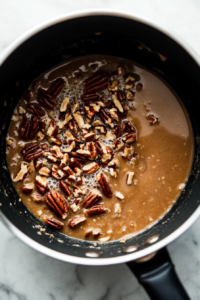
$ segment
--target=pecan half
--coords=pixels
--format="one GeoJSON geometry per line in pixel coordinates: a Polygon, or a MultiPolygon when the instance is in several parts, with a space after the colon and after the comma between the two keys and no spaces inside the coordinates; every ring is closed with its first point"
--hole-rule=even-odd
{"type": "Polygon", "coordinates": [[[29,139],[33,139],[38,131],[39,131],[39,124],[40,122],[38,118],[34,116],[31,117],[31,119],[24,116],[24,117],[21,128],[20,127],[19,135],[21,139],[25,140],[29,139]]]}
{"type": "Polygon", "coordinates": [[[87,219],[83,216],[77,216],[75,217],[69,221],[68,226],[69,224],[69,227],[73,228],[74,227],[81,223],[85,222],[86,220],[87,219]]]}
{"type": "Polygon", "coordinates": [[[123,137],[122,136],[122,140],[128,144],[129,143],[131,143],[135,141],[136,139],[136,135],[132,133],[133,134],[129,133],[131,134],[128,134],[123,137]]]}
{"type": "Polygon", "coordinates": [[[83,172],[87,174],[91,174],[95,172],[99,169],[99,166],[96,162],[92,162],[92,163],[85,165],[82,169],[83,172]]]}
{"type": "Polygon", "coordinates": [[[33,114],[37,116],[43,116],[45,115],[45,111],[38,105],[34,103],[29,103],[27,107],[29,111],[33,114]]]}
{"type": "Polygon", "coordinates": [[[98,204],[93,206],[87,211],[89,212],[87,212],[89,216],[98,214],[102,214],[106,212],[106,209],[103,204],[98,204]]]}
{"type": "Polygon", "coordinates": [[[82,204],[83,207],[86,208],[90,207],[94,205],[99,201],[103,198],[102,197],[99,192],[99,191],[94,190],[92,191],[87,195],[82,204]]]}
{"type": "Polygon", "coordinates": [[[85,101],[95,101],[96,99],[96,102],[99,98],[99,96],[97,94],[93,93],[85,93],[87,94],[83,94],[81,97],[82,100],[85,101]]]}
{"type": "Polygon", "coordinates": [[[61,91],[64,87],[66,83],[65,82],[62,78],[59,78],[57,79],[51,83],[50,88],[49,86],[48,93],[50,94],[54,97],[58,97],[57,96],[61,91]]]}
{"type": "Polygon", "coordinates": [[[150,125],[153,125],[159,122],[158,117],[157,117],[152,114],[148,114],[146,118],[149,120],[150,120],[150,125]]]}
{"type": "Polygon", "coordinates": [[[38,91],[38,95],[37,99],[40,104],[50,110],[53,110],[54,108],[58,103],[55,97],[51,95],[48,91],[44,90],[41,87],[38,91]]]}
{"type": "Polygon", "coordinates": [[[50,191],[50,194],[47,194],[46,199],[45,199],[47,204],[54,213],[58,216],[63,219],[66,219],[68,214],[69,209],[68,208],[67,204],[63,197],[57,192],[53,191],[50,191]]]}
{"type": "Polygon", "coordinates": [[[130,133],[135,132],[135,129],[133,125],[130,121],[126,120],[124,122],[123,120],[122,127],[123,133],[127,133],[125,132],[130,133]]]}
{"type": "Polygon", "coordinates": [[[96,159],[98,154],[96,144],[93,142],[88,142],[87,144],[87,148],[90,152],[90,158],[91,160],[95,160],[96,159]]]}
{"type": "Polygon", "coordinates": [[[24,185],[20,188],[23,193],[27,194],[32,192],[33,190],[33,184],[28,184],[24,185]]]}
{"type": "Polygon", "coordinates": [[[38,142],[36,142],[34,143],[28,144],[28,145],[24,147],[21,151],[21,153],[25,156],[30,153],[32,153],[41,148],[40,147],[40,146],[38,142]]]}
{"type": "Polygon", "coordinates": [[[65,193],[67,197],[71,197],[72,195],[72,193],[68,186],[65,182],[61,180],[59,185],[60,185],[61,190],[65,193]]]}
{"type": "Polygon", "coordinates": [[[45,222],[46,224],[54,228],[55,229],[60,230],[64,227],[64,223],[61,222],[53,218],[48,218],[45,222]]]}
{"type": "Polygon", "coordinates": [[[111,198],[112,196],[112,192],[105,177],[103,173],[98,173],[96,177],[97,180],[104,194],[107,198],[111,198]]]}
{"type": "Polygon", "coordinates": [[[39,192],[42,194],[45,194],[46,191],[48,186],[47,187],[47,182],[45,178],[37,175],[35,178],[35,182],[39,192]]]}
{"type": "Polygon", "coordinates": [[[84,89],[85,93],[93,93],[99,91],[101,91],[107,88],[108,84],[108,80],[110,77],[111,76],[107,73],[104,73],[100,74],[96,74],[90,78],[86,80],[85,81],[84,86],[85,84],[84,89]]]}
{"type": "Polygon", "coordinates": [[[42,156],[43,155],[43,151],[42,150],[34,153],[30,153],[25,156],[25,159],[28,161],[34,160],[42,156]]]}

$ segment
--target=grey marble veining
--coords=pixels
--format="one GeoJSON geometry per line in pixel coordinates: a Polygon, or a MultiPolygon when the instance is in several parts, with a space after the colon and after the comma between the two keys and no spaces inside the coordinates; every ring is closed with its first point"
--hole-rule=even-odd
{"type": "MultiPolygon", "coordinates": [[[[79,266],[54,260],[39,253],[25,245],[15,237],[0,223],[0,300],[33,300],[37,299],[48,300],[86,300],[145,300],[149,299],[144,291],[139,285],[125,264],[110,266],[95,267],[79,266]]],[[[62,0],[37,0],[33,1],[17,0],[10,0],[4,1],[0,0],[0,55],[9,44],[27,30],[43,21],[61,14],[79,9],[98,8],[110,8],[129,11],[147,17],[168,29],[173,30],[182,37],[200,54],[200,2],[196,0],[178,0],[174,1],[148,0],[143,1],[113,0],[86,0],[82,1],[62,0]]],[[[200,219],[185,233],[168,247],[171,256],[176,266],[177,271],[192,300],[200,300],[200,219]]]]}

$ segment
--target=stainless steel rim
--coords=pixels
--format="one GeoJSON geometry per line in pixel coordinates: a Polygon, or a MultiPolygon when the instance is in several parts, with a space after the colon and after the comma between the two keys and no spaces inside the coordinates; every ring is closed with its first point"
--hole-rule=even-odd
{"type": "MultiPolygon", "coordinates": [[[[85,258],[73,256],[61,253],[50,249],[36,242],[27,236],[23,233],[16,227],[0,212],[0,216],[3,222],[10,231],[14,234],[21,240],[29,246],[38,251],[53,258],[63,261],[71,263],[86,265],[105,265],[123,263],[128,261],[135,260],[148,255],[164,247],[176,239],[182,234],[197,220],[200,215],[200,205],[191,216],[176,230],[168,236],[160,241],[157,242],[144,249],[134,253],[126,254],[121,256],[110,258],[85,258]]],[[[94,9],[92,10],[87,10],[77,11],[73,13],[63,15],[50,20],[35,27],[24,34],[20,37],[8,47],[0,57],[0,66],[7,58],[7,57],[25,41],[32,36],[37,33],[48,27],[63,21],[80,17],[90,16],[97,15],[102,15],[122,17],[140,22],[150,26],[162,32],[178,43],[184,49],[191,55],[198,65],[200,65],[200,58],[190,46],[182,39],[175,34],[168,31],[164,29],[157,24],[147,19],[140,16],[135,16],[126,12],[117,11],[104,9],[94,9]]]]}

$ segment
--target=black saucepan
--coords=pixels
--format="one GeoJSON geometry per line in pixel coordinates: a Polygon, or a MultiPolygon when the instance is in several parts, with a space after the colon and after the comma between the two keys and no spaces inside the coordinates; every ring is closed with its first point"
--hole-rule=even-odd
{"type": "Polygon", "coordinates": [[[103,10],[105,11],[91,11],[76,13],[55,19],[34,29],[19,39],[7,49],[1,58],[0,77],[0,88],[1,92],[0,107],[0,122],[1,126],[0,139],[1,143],[0,158],[1,167],[0,182],[1,207],[0,217],[5,224],[16,236],[35,249],[50,256],[61,260],[78,264],[93,265],[102,265],[126,262],[138,278],[153,300],[159,299],[170,300],[189,299],[177,277],[167,251],[164,247],[174,240],[190,227],[200,214],[200,186],[199,182],[200,162],[199,148],[200,120],[200,70],[198,57],[185,42],[148,21],[123,13],[103,10]],[[37,225],[41,223],[24,207],[23,203],[18,201],[18,196],[13,186],[8,170],[5,151],[6,149],[5,140],[11,117],[14,109],[21,96],[35,78],[48,69],[68,59],[90,54],[104,54],[125,58],[144,66],[165,80],[181,98],[190,116],[194,132],[195,152],[192,170],[185,189],[174,206],[162,220],[154,226],[123,244],[117,241],[98,245],[92,249],[88,241],[74,240],[46,227],[46,234],[38,235],[37,225]],[[50,237],[53,232],[54,238],[50,237]]]}

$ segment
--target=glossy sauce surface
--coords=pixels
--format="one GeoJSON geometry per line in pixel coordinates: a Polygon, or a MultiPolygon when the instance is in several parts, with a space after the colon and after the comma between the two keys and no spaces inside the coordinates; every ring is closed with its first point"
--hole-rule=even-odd
{"type": "MultiPolygon", "coordinates": [[[[122,151],[116,152],[115,156],[119,161],[119,170],[118,177],[114,178],[109,175],[107,168],[103,169],[109,181],[113,194],[110,200],[103,195],[102,201],[107,209],[105,214],[88,217],[87,212],[82,208],[75,214],[70,208],[67,220],[59,220],[64,223],[64,227],[60,232],[76,238],[101,241],[105,237],[105,241],[121,239],[128,235],[135,234],[157,222],[172,206],[180,194],[187,180],[191,167],[193,156],[193,135],[190,121],[184,108],[176,96],[165,83],[153,74],[129,61],[113,57],[95,55],[68,62],[49,71],[36,80],[36,87],[48,88],[51,81],[62,76],[66,81],[66,87],[57,98],[59,103],[54,111],[45,110],[50,118],[57,117],[61,101],[67,96],[72,100],[77,99],[81,102],[80,97],[82,93],[82,83],[96,71],[116,71],[119,66],[123,68],[125,73],[136,74],[137,82],[141,82],[144,88],[140,91],[136,91],[136,85],[131,90],[136,92],[134,100],[127,102],[129,106],[128,115],[119,122],[127,119],[131,121],[136,129],[137,139],[132,145],[139,158],[132,164],[121,156],[122,151]],[[68,227],[68,221],[75,216],[85,214],[87,218],[85,222],[73,228],[68,227]],[[85,232],[89,229],[100,229],[102,235],[98,237],[89,236],[85,239],[85,232]],[[147,116],[150,112],[160,119],[158,123],[151,126],[147,116]],[[128,186],[126,182],[128,171],[134,172],[133,183],[128,186]],[[120,203],[121,213],[117,214],[113,211],[116,203],[120,203]],[[124,195],[124,200],[119,200],[114,194],[119,191],[124,195]]],[[[12,179],[19,170],[20,162],[24,160],[20,150],[31,141],[21,142],[18,133],[21,125],[23,114],[19,114],[19,107],[26,110],[27,102],[23,97],[19,102],[12,118],[8,136],[13,140],[12,145],[8,147],[7,158],[12,179]]],[[[23,181],[13,183],[20,197],[30,211],[43,222],[50,216],[59,219],[47,206],[45,202],[39,203],[34,202],[29,195],[23,194],[20,188],[25,183],[33,183],[38,170],[34,170],[23,181]]],[[[95,174],[83,176],[90,183],[86,194],[94,188],[100,189],[95,179],[95,174]]],[[[57,190],[62,194],[58,186],[59,180],[53,179],[48,182],[49,189],[57,190]]],[[[36,102],[37,88],[32,94],[30,102],[36,102]]],[[[120,89],[124,88],[123,76],[118,78],[120,89]]],[[[106,90],[105,94],[109,100],[109,94],[106,90]]],[[[35,186],[33,192],[39,192],[35,186]]],[[[36,137],[31,142],[37,141],[36,137]]],[[[47,142],[43,139],[42,143],[47,142]]]]}

